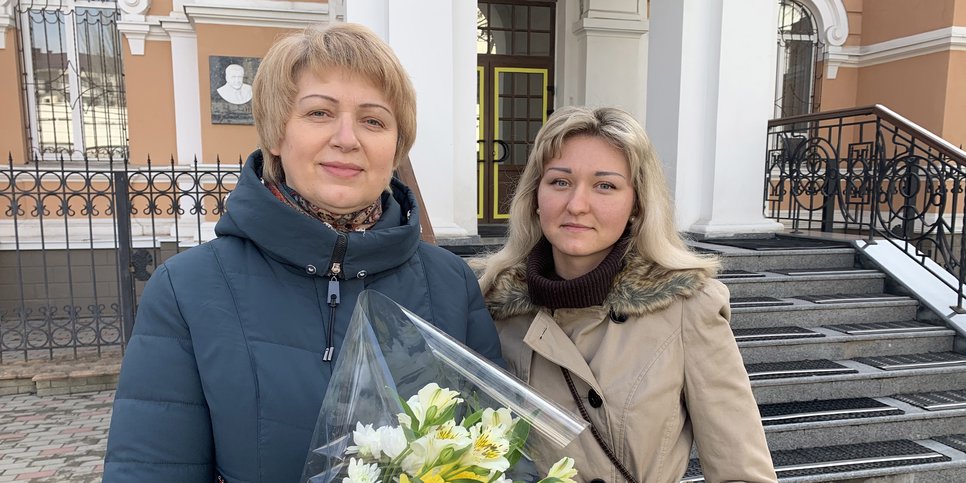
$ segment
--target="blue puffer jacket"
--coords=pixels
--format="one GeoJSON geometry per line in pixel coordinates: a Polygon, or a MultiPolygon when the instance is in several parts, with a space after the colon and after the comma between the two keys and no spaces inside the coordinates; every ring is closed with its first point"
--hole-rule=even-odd
{"type": "Polygon", "coordinates": [[[342,300],[335,309],[334,345],[337,358],[357,295],[364,289],[378,290],[502,366],[499,340],[471,270],[456,255],[419,241],[419,224],[414,195],[403,185],[393,180],[392,195],[383,194],[384,215],[370,231],[341,234],[279,202],[260,182],[262,156],[257,152],[250,157],[228,204],[228,211],[216,225],[216,239],[173,257],[157,269],[143,291],[132,339],[128,343],[115,399],[105,466],[104,482],[214,482],[219,475],[227,482],[297,482],[334,364],[322,361],[329,318],[330,268],[342,257],[338,286],[342,300]]]}

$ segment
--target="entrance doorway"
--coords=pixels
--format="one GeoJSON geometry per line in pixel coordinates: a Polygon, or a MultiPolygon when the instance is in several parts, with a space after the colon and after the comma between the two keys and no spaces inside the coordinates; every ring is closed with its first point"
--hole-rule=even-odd
{"type": "Polygon", "coordinates": [[[478,220],[481,234],[498,231],[508,218],[509,206],[516,183],[525,165],[536,134],[552,110],[555,2],[547,0],[517,1],[494,0],[478,2],[478,210],[478,220]]]}

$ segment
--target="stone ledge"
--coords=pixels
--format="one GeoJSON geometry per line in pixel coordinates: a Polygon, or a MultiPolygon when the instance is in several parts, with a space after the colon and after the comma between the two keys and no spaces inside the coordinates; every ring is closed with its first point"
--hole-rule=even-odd
{"type": "Polygon", "coordinates": [[[66,359],[18,362],[7,364],[0,364],[0,396],[20,394],[35,394],[39,396],[61,395],[110,390],[115,388],[120,370],[121,359],[119,354],[106,354],[101,357],[90,357],[74,359],[66,359]]]}

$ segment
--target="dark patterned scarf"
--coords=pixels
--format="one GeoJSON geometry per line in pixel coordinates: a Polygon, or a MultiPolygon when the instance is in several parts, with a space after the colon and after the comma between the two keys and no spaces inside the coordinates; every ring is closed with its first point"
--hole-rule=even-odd
{"type": "Polygon", "coordinates": [[[287,185],[283,183],[266,182],[265,185],[277,199],[301,213],[320,221],[338,232],[363,231],[372,227],[383,215],[381,197],[376,199],[372,204],[360,210],[346,214],[333,214],[318,207],[287,185]]]}

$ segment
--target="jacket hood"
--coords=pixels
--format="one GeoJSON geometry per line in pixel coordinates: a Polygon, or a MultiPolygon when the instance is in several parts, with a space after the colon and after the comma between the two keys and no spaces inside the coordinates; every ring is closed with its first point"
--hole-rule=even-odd
{"type": "MultiPolygon", "coordinates": [[[[226,201],[226,212],[216,224],[215,233],[219,236],[233,236],[250,240],[264,252],[280,262],[304,270],[311,264],[320,275],[325,274],[330,266],[334,247],[339,234],[324,224],[291,208],[280,201],[263,185],[261,176],[263,163],[262,153],[257,149],[248,159],[242,171],[237,185],[226,201]]],[[[346,233],[348,244],[342,267],[347,277],[364,271],[369,274],[375,274],[400,265],[414,255],[419,243],[419,216],[414,194],[410,189],[394,178],[391,182],[391,193],[382,193],[383,215],[373,227],[366,231],[346,233]]]]}
{"type": "MultiPolygon", "coordinates": [[[[678,298],[688,298],[704,285],[707,275],[701,270],[669,270],[635,253],[629,253],[624,257],[622,269],[614,279],[611,289],[603,304],[604,308],[614,313],[637,317],[667,308],[678,298]]],[[[506,270],[498,276],[485,296],[487,307],[495,320],[502,320],[519,315],[535,313],[540,309],[530,298],[526,278],[526,261],[506,270]]]]}

